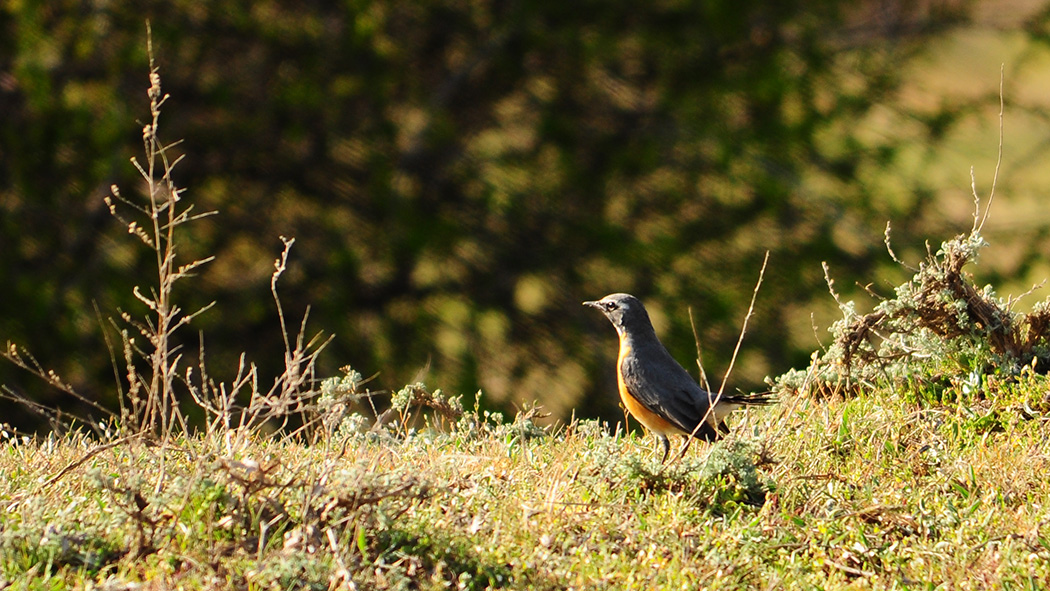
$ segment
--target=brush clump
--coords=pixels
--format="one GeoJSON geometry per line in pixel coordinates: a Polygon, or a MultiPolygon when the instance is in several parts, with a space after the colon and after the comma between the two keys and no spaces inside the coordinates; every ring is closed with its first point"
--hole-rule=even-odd
{"type": "Polygon", "coordinates": [[[894,297],[883,299],[867,314],[857,314],[855,302],[841,302],[829,276],[829,286],[844,315],[829,328],[835,340],[822,355],[815,353],[808,369],[789,371],[775,381],[775,389],[786,392],[855,395],[859,388],[885,383],[895,385],[910,384],[912,388],[939,390],[990,375],[1014,378],[1027,368],[1043,374],[1050,370],[1050,299],[1036,304],[1028,314],[1014,310],[1017,300],[1000,298],[991,286],[978,287],[964,267],[977,261],[978,255],[987,244],[977,228],[944,242],[936,252],[929,251],[910,280],[894,288],[894,297]]]}

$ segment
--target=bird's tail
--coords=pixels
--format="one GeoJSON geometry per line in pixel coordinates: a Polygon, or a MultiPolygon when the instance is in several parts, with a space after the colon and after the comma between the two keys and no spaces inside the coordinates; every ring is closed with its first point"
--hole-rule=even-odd
{"type": "Polygon", "coordinates": [[[766,392],[747,394],[723,394],[719,400],[721,402],[746,406],[762,406],[774,404],[779,402],[772,392],[766,392]]]}

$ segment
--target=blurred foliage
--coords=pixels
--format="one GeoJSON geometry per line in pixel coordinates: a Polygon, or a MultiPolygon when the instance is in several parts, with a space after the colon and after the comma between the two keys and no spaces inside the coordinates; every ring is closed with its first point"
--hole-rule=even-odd
{"type": "MultiPolygon", "coordinates": [[[[921,52],[925,41],[966,20],[956,4],[856,3],[840,1],[583,2],[303,2],[1,0],[0,5],[0,301],[0,339],[21,343],[93,399],[112,395],[113,371],[100,333],[118,309],[143,314],[132,285],[149,286],[151,256],[110,217],[101,200],[114,182],[128,192],[139,186],[128,158],[137,153],[147,105],[146,19],[152,23],[155,52],[168,94],[161,133],[188,154],[175,179],[201,210],[218,209],[220,216],[195,224],[179,246],[187,261],[213,252],[219,258],[178,294],[187,310],[217,299],[216,311],[200,317],[213,376],[232,376],[240,351],[278,374],[283,347],[267,285],[283,234],[298,240],[282,287],[286,311],[311,309],[312,327],[337,334],[322,361],[327,376],[346,363],[379,376],[375,388],[425,379],[455,393],[482,390],[501,405],[537,400],[556,415],[620,417],[612,383],[615,339],[579,302],[621,290],[645,300],[665,341],[681,361],[696,353],[688,309],[693,309],[709,375],[719,376],[728,363],[766,249],[771,263],[733,385],[748,388],[809,358],[811,302],[828,298],[819,261],[827,260],[842,283],[867,278],[883,260],[882,227],[892,218],[897,235],[920,236],[935,192],[917,176],[888,200],[879,174],[942,138],[954,120],[955,106],[934,109],[910,121],[912,137],[864,132],[854,124],[895,97],[903,61],[921,52]]],[[[0,382],[46,402],[47,388],[0,366],[0,382]]]]}

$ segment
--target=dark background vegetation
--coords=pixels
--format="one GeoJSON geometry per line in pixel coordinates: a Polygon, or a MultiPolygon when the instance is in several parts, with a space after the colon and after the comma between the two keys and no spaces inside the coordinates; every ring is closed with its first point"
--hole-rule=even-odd
{"type": "MultiPolygon", "coordinates": [[[[157,62],[168,94],[160,132],[188,155],[174,175],[190,201],[219,214],[190,226],[178,246],[184,262],[213,253],[218,257],[176,293],[188,311],[215,299],[217,306],[180,334],[191,358],[204,331],[212,376],[231,378],[241,351],[260,364],[264,382],[280,372],[283,348],[268,285],[282,235],[297,238],[281,296],[292,317],[311,306],[311,327],[336,335],[322,358],[321,375],[335,375],[345,364],[375,378],[372,388],[394,388],[419,378],[448,392],[484,392],[486,403],[506,408],[537,400],[556,415],[619,417],[612,370],[616,345],[611,326],[579,302],[623,290],[643,298],[671,351],[684,363],[696,354],[688,310],[695,316],[707,371],[717,383],[726,368],[766,250],[771,261],[731,388],[761,389],[763,378],[806,363],[834,312],[819,262],[828,261],[844,293],[857,281],[884,288],[903,276],[885,254],[882,229],[892,220],[900,254],[914,254],[970,226],[969,165],[976,165],[982,193],[987,193],[997,140],[999,63],[1006,63],[1009,112],[1025,119],[1016,140],[1025,152],[1006,163],[1018,183],[1039,164],[1048,136],[1038,80],[1020,89],[1018,80],[1046,65],[1047,13],[1038,3],[888,2],[715,0],[707,2],[382,2],[1,1],[0,9],[0,339],[25,346],[89,398],[112,402],[115,380],[101,332],[118,310],[144,315],[131,287],[151,285],[153,256],[110,216],[102,200],[114,183],[129,197],[141,188],[129,158],[141,152],[141,126],[148,115],[145,21],[151,21],[157,62]],[[955,64],[958,77],[946,82],[944,63],[955,64]]],[[[1047,238],[1045,220],[1022,212],[1024,224],[1000,227],[1010,251],[985,270],[991,278],[1038,276],[1047,238]]],[[[49,405],[69,401],[12,365],[3,364],[0,384],[49,405]]],[[[24,427],[36,420],[17,405],[2,403],[0,417],[24,427]]]]}

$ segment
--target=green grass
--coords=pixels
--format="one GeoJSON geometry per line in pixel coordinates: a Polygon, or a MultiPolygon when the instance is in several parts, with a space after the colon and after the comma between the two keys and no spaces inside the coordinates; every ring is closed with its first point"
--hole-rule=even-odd
{"type": "Polygon", "coordinates": [[[712,446],[694,445],[681,463],[658,465],[650,438],[610,434],[592,421],[541,433],[526,418],[507,424],[490,415],[442,432],[398,426],[310,444],[256,437],[235,457],[223,456],[224,437],[175,440],[162,448],[134,439],[100,450],[97,443],[76,435],[27,442],[10,437],[0,451],[0,574],[11,589],[118,588],[148,580],[148,588],[283,589],[375,588],[380,589],[590,588],[833,589],[1045,588],[1050,581],[1050,467],[1045,420],[1039,413],[1048,385],[1045,377],[1029,376],[974,397],[960,392],[951,403],[932,404],[910,391],[866,390],[854,399],[823,401],[797,397],[738,419],[732,439],[712,446]],[[85,462],[46,483],[94,451],[85,462]]]}

